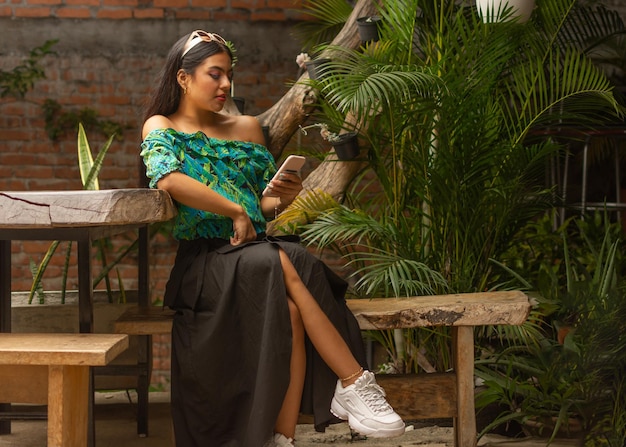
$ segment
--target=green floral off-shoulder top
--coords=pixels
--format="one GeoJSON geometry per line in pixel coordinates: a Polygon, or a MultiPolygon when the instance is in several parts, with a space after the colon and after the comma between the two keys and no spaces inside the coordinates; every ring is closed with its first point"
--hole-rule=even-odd
{"type": "MultiPolygon", "coordinates": [[[[176,171],[181,172],[207,185],[213,190],[230,200],[241,205],[250,217],[257,233],[265,232],[267,222],[262,212],[260,202],[261,193],[277,170],[273,157],[265,147],[257,143],[209,138],[202,132],[191,134],[180,132],[169,128],[152,130],[141,144],[141,155],[145,165],[151,188],[155,188],[158,181],[167,174],[176,171]]],[[[174,221],[173,236],[179,240],[191,240],[201,238],[218,238],[227,239],[232,236],[232,219],[213,213],[199,210],[177,203],[178,213],[174,221]]]]}

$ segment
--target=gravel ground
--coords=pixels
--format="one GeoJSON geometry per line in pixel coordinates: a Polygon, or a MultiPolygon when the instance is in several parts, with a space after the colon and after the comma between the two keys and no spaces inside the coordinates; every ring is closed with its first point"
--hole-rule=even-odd
{"type": "MultiPolygon", "coordinates": [[[[454,447],[453,427],[427,426],[420,424],[414,428],[410,423],[408,428],[404,435],[398,437],[386,439],[351,439],[351,433],[346,423],[330,426],[324,434],[315,432],[313,426],[309,424],[302,424],[298,426],[296,437],[296,447],[318,447],[329,444],[346,447],[407,447],[411,446],[434,447],[454,447]]],[[[495,435],[487,435],[479,439],[478,447],[547,447],[547,439],[539,438],[522,438],[516,439],[495,435]]],[[[581,447],[578,441],[574,440],[556,439],[548,447],[581,447]]]]}
{"type": "Polygon", "coordinates": [[[441,427],[435,426],[419,428],[415,428],[410,424],[404,435],[395,438],[379,439],[360,437],[352,438],[350,430],[346,422],[328,427],[325,433],[319,433],[315,431],[312,425],[306,424],[302,424],[298,426],[296,434],[297,447],[318,447],[325,444],[331,444],[335,446],[343,446],[360,447],[358,446],[398,447],[422,445],[427,445],[435,447],[449,447],[453,446],[453,431],[451,427],[441,427]]]}

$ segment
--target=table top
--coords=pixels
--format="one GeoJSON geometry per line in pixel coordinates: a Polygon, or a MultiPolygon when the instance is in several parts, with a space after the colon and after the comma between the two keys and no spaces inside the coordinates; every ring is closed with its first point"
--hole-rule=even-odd
{"type": "Polygon", "coordinates": [[[40,333],[1,333],[0,338],[0,364],[13,365],[79,365],[102,366],[106,365],[129,346],[128,336],[119,334],[97,334],[89,333],[85,334],[57,333],[50,334],[40,333]]]}
{"type": "Polygon", "coordinates": [[[169,195],[166,191],[144,188],[128,189],[55,191],[0,191],[0,231],[7,229],[38,229],[90,227],[136,226],[170,220],[177,212],[169,195]]]}

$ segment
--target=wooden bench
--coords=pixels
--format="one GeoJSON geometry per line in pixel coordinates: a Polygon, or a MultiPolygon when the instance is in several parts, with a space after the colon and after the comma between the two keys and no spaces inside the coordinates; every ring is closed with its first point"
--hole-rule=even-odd
{"type": "Polygon", "coordinates": [[[47,447],[85,447],[88,443],[88,432],[90,385],[90,367],[107,364],[128,347],[128,336],[119,334],[4,333],[0,335],[0,401],[5,402],[48,404],[47,447]]]}
{"type": "MultiPolygon", "coordinates": [[[[521,325],[528,317],[531,305],[526,295],[518,291],[506,292],[491,292],[400,298],[349,299],[346,303],[357,319],[361,330],[380,330],[424,327],[447,326],[452,328],[452,346],[454,370],[450,372],[431,374],[424,373],[413,375],[407,382],[407,376],[379,374],[376,379],[388,392],[390,403],[404,419],[422,419],[453,418],[455,447],[475,447],[477,436],[474,397],[474,327],[486,325],[521,325]]],[[[171,332],[173,312],[159,307],[140,308],[134,307],[125,312],[115,323],[115,332],[127,334],[152,334],[167,333],[171,332]]],[[[147,431],[147,407],[145,413],[138,413],[138,426],[143,423],[147,431]]],[[[147,386],[137,392],[147,396],[147,386]]]]}

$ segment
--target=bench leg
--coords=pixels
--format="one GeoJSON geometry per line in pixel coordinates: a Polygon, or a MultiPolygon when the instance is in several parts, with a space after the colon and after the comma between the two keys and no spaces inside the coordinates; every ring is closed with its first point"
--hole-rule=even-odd
{"type": "Polygon", "coordinates": [[[475,447],[477,443],[476,418],[475,413],[474,388],[474,335],[472,326],[456,326],[452,328],[454,361],[457,384],[457,415],[454,419],[454,425],[455,447],[475,447]]]}
{"type": "Polygon", "coordinates": [[[50,365],[48,372],[48,447],[85,447],[88,441],[87,430],[88,423],[89,385],[90,367],[83,365],[64,366],[60,365],[50,365]]]}

